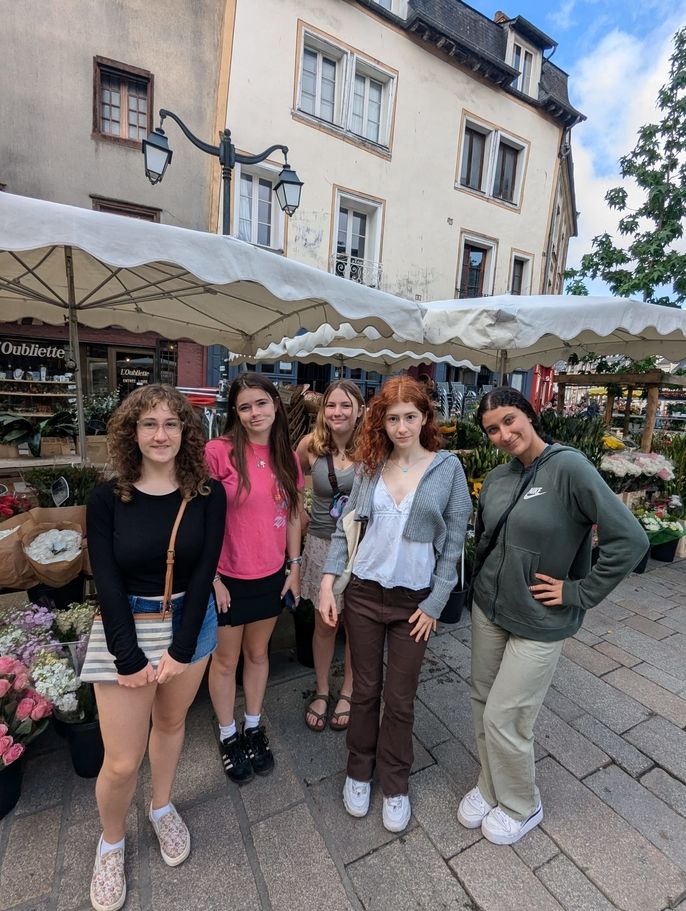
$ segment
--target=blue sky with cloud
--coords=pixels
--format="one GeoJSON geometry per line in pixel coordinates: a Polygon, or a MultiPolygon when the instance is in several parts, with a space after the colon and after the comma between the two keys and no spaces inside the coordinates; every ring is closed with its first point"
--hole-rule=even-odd
{"type": "MultiPolygon", "coordinates": [[[[467,0],[472,6],[491,18],[499,8],[510,17],[522,15],[559,43],[552,60],[569,74],[569,91],[572,104],[588,116],[588,121],[574,128],[573,142],[580,235],[570,243],[569,265],[575,265],[583,253],[589,251],[592,237],[604,231],[615,234],[617,218],[603,202],[606,190],[619,184],[617,160],[635,146],[637,130],[642,124],[658,120],[655,102],[659,88],[667,79],[673,34],[686,22],[686,0],[556,0],[503,0],[504,6],[497,6],[498,0],[467,0]]],[[[602,293],[600,288],[591,288],[593,292],[602,293]]]]}

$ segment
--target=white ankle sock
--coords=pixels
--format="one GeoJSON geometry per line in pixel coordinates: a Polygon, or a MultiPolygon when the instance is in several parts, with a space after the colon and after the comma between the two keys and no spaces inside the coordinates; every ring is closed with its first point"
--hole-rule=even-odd
{"type": "Polygon", "coordinates": [[[162,817],[172,810],[172,804],[168,802],[168,804],[158,809],[153,809],[151,805],[151,815],[155,822],[159,822],[162,817]]]}
{"type": "Polygon", "coordinates": [[[118,850],[124,848],[125,844],[125,837],[116,843],[109,843],[105,841],[104,837],[101,837],[99,848],[100,856],[104,856],[104,855],[113,851],[118,850]]]}
{"type": "Polygon", "coordinates": [[[228,725],[219,725],[220,737],[222,741],[231,737],[236,734],[237,730],[235,720],[231,720],[233,721],[228,725]]]}
{"type": "Polygon", "coordinates": [[[261,713],[256,715],[244,714],[244,729],[253,728],[259,727],[261,717],[261,713]]]}

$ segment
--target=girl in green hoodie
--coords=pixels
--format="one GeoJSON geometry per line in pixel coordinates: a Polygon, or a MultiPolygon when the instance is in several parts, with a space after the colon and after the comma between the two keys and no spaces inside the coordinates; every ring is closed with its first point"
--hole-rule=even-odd
{"type": "Polygon", "coordinates": [[[503,387],[491,391],[481,400],[476,419],[493,444],[510,455],[511,461],[490,471],[481,490],[476,527],[477,544],[472,619],[472,652],[471,697],[481,771],[476,787],[464,796],[458,810],[458,819],[467,828],[481,827],[484,837],[496,844],[512,844],[541,822],[543,812],[534,772],[534,724],[553,676],[565,638],[575,635],[586,612],[605,598],[635,567],[649,547],[645,532],[627,507],[614,495],[592,464],[577,449],[552,444],[543,436],[537,416],[528,400],[515,389],[503,387]],[[591,535],[594,524],[598,528],[599,559],[591,566],[591,535]]]}

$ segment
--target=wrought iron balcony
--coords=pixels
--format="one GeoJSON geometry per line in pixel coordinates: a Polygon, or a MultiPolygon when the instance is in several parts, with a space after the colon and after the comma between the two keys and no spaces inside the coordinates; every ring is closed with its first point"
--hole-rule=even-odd
{"type": "Polygon", "coordinates": [[[366,260],[343,253],[335,253],[330,258],[329,269],[334,274],[374,288],[380,288],[382,276],[382,263],[366,260]]]}

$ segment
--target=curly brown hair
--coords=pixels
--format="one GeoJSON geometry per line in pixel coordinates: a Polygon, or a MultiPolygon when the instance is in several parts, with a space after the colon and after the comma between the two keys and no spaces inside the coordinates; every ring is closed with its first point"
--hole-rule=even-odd
{"type": "Polygon", "coordinates": [[[316,417],[315,426],[310,439],[308,450],[315,455],[320,457],[332,452],[334,448],[331,431],[325,419],[325,411],[328,400],[334,391],[341,390],[351,402],[356,401],[359,407],[358,419],[351,436],[346,446],[346,455],[350,457],[355,448],[365,409],[364,399],[358,386],[351,379],[336,379],[326,389],[323,395],[322,401],[316,417]]]}
{"type": "Polygon", "coordinates": [[[142,455],[137,442],[137,422],[142,415],[163,402],[183,424],[181,445],[175,461],[175,477],[182,495],[189,498],[210,493],[209,472],[204,456],[205,441],[200,420],[185,396],[168,384],[149,384],[137,388],[126,398],[113,414],[107,426],[107,435],[109,454],[116,476],[115,493],[124,503],[132,500],[134,483],[141,478],[142,455]]]}
{"type": "Polygon", "coordinates": [[[427,419],[420,432],[420,444],[429,451],[436,452],[441,449],[442,439],[435,416],[433,406],[424,385],[407,376],[398,376],[390,379],[383,385],[381,392],[374,397],[368,405],[365,419],[360,432],[357,446],[353,455],[354,461],[362,463],[366,472],[372,474],[390,454],[393,448],[384,427],[385,418],[388,408],[400,402],[413,404],[427,419]]]}

